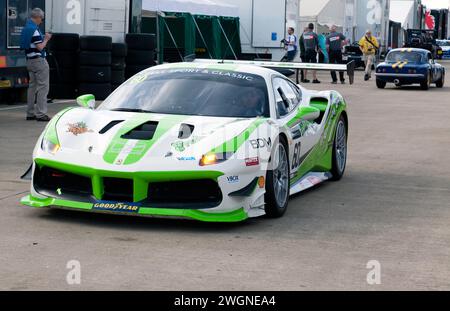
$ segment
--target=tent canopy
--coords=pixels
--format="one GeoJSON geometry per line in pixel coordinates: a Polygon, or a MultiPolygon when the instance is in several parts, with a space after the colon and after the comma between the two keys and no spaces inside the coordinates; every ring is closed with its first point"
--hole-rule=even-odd
{"type": "Polygon", "coordinates": [[[142,9],[148,11],[174,12],[185,13],[189,13],[195,15],[226,16],[225,17],[239,17],[239,8],[236,6],[224,4],[217,0],[143,0],[142,5],[142,9]]]}
{"type": "Polygon", "coordinates": [[[300,0],[300,21],[305,22],[316,22],[319,24],[328,26],[335,25],[339,27],[343,27],[345,16],[344,17],[345,9],[345,0],[300,0]]]}
{"type": "Polygon", "coordinates": [[[314,17],[318,16],[325,7],[330,1],[331,0],[303,0],[301,1],[300,2],[300,16],[305,17],[314,17]]]}
{"type": "Polygon", "coordinates": [[[404,29],[407,29],[413,27],[414,15],[414,1],[406,1],[392,0],[390,4],[390,15],[389,17],[392,21],[400,23],[404,29]]]}

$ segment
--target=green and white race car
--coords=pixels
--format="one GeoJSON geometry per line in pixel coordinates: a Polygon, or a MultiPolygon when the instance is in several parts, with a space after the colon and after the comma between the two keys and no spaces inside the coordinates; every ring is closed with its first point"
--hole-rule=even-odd
{"type": "Polygon", "coordinates": [[[346,168],[348,127],[347,105],[342,96],[334,91],[317,92],[307,90],[271,69],[236,62],[230,64],[193,62],[162,65],[146,70],[133,77],[116,90],[96,110],[94,95],[81,96],[77,101],[82,107],[65,109],[54,117],[38,140],[33,156],[31,193],[20,201],[24,205],[41,208],[46,207],[95,212],[143,216],[184,218],[214,222],[236,222],[258,216],[280,217],[286,212],[290,196],[312,187],[324,181],[341,179],[346,168]]]}

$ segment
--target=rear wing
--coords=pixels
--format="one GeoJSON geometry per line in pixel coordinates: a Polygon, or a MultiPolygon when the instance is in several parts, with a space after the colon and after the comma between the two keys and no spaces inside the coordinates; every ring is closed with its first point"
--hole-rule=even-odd
{"type": "Polygon", "coordinates": [[[213,63],[222,64],[251,65],[263,67],[267,68],[286,69],[291,69],[297,71],[296,78],[299,84],[299,71],[302,70],[330,71],[346,72],[349,78],[349,83],[354,84],[355,61],[352,61],[346,64],[328,64],[287,62],[258,61],[229,60],[207,59],[196,59],[192,61],[196,63],[215,64],[213,63]]]}

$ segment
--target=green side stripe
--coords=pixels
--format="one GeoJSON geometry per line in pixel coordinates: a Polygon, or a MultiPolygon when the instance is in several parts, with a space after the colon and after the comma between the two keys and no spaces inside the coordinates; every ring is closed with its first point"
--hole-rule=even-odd
{"type": "Polygon", "coordinates": [[[128,165],[133,164],[139,161],[151,148],[162,136],[169,132],[172,128],[181,123],[189,117],[183,116],[177,116],[169,116],[160,121],[156,131],[152,140],[146,141],[141,140],[137,144],[130,155],[126,159],[124,162],[124,165],[128,165]]]}
{"type": "MultiPolygon", "coordinates": [[[[199,210],[169,209],[165,209],[145,207],[141,207],[137,215],[141,216],[170,217],[177,217],[188,218],[200,221],[209,222],[238,222],[246,220],[248,217],[243,208],[237,210],[232,212],[224,213],[209,213],[199,210]]],[[[43,199],[35,198],[29,195],[21,199],[21,204],[28,206],[39,208],[50,207],[70,208],[76,210],[90,211],[97,212],[92,210],[94,205],[91,203],[85,203],[51,198],[43,199]]]]}
{"type": "Polygon", "coordinates": [[[260,118],[256,120],[250,125],[250,126],[239,135],[231,139],[219,146],[210,151],[210,153],[233,153],[237,152],[240,147],[246,142],[254,131],[262,124],[267,120],[264,118],[260,118]]]}
{"type": "MultiPolygon", "coordinates": [[[[133,164],[139,161],[159,139],[173,127],[187,118],[187,116],[178,116],[173,115],[165,117],[159,121],[159,124],[153,139],[148,141],[139,141],[130,154],[128,155],[123,164],[130,165],[128,164],[133,164]]],[[[151,114],[138,114],[126,122],[125,123],[112,140],[104,155],[104,161],[110,164],[114,164],[118,156],[129,140],[121,138],[124,134],[146,122],[154,120],[154,116],[151,114]]]]}

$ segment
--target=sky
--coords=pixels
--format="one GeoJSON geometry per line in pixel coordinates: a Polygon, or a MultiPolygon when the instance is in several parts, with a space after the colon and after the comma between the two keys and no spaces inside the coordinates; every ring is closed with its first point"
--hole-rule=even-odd
{"type": "Polygon", "coordinates": [[[426,8],[448,8],[450,3],[450,0],[422,0],[422,3],[428,7],[426,8]]]}

